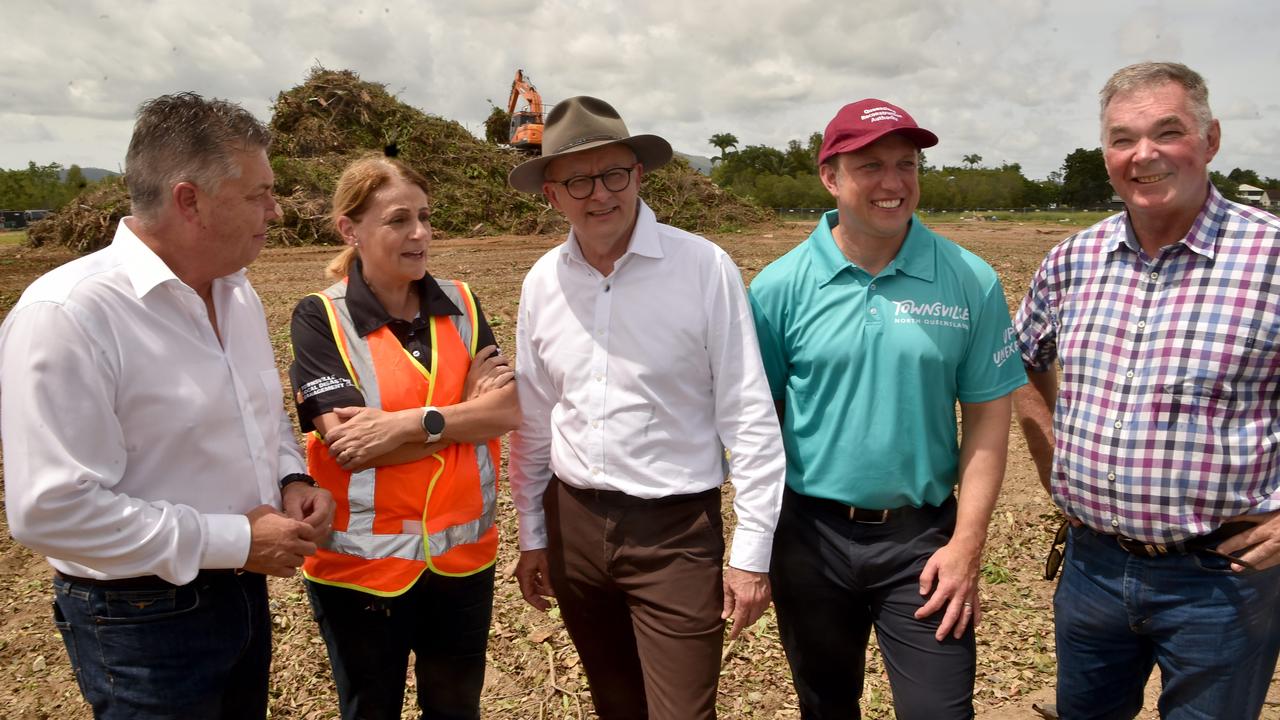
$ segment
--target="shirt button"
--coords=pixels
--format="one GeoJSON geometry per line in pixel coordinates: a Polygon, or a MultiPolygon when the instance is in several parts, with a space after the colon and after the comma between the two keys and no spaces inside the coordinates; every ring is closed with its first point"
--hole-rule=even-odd
{"type": "Polygon", "coordinates": [[[873,307],[869,309],[869,314],[873,315],[877,314],[877,309],[873,307]]]}
{"type": "Polygon", "coordinates": [[[877,286],[873,283],[869,285],[869,290],[876,290],[877,286]]]}
{"type": "Polygon", "coordinates": [[[1119,520],[1114,518],[1113,518],[1111,522],[1111,526],[1114,528],[1118,528],[1120,524],[1119,520]]]}
{"type": "Polygon", "coordinates": [[[1118,420],[1114,422],[1114,426],[1117,430],[1118,429],[1122,427],[1122,422],[1118,420]]]}
{"type": "Polygon", "coordinates": [[[1129,370],[1126,374],[1127,379],[1128,378],[1133,378],[1135,374],[1133,370],[1129,370]]]}
{"type": "Polygon", "coordinates": [[[1145,328],[1146,324],[1145,321],[1139,321],[1136,326],[1140,329],[1145,328]]]}
{"type": "Polygon", "coordinates": [[[1152,281],[1153,281],[1157,280],[1159,276],[1158,272],[1151,272],[1149,276],[1152,281]]]}
{"type": "Polygon", "coordinates": [[[593,467],[591,470],[592,475],[599,475],[601,471],[602,470],[598,467],[593,467]]]}
{"type": "Polygon", "coordinates": [[[598,383],[603,381],[603,376],[599,374],[598,373],[595,377],[595,381],[598,383]]]}
{"type": "Polygon", "coordinates": [[[1107,479],[1113,482],[1116,478],[1116,474],[1113,472],[1109,473],[1108,472],[1107,479]]]}
{"type": "Polygon", "coordinates": [[[415,358],[420,357],[420,351],[416,350],[415,349],[412,353],[412,354],[415,358]]]}
{"type": "Polygon", "coordinates": [[[591,426],[594,430],[598,428],[600,424],[598,420],[594,420],[591,422],[591,426]]]}

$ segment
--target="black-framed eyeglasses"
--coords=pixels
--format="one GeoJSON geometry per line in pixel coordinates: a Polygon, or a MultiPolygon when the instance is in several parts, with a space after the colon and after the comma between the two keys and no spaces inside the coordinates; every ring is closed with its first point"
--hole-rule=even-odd
{"type": "Polygon", "coordinates": [[[1045,562],[1044,573],[1044,580],[1053,581],[1059,572],[1064,556],[1064,547],[1068,536],[1069,521],[1063,520],[1057,531],[1045,562]]]}
{"type": "Polygon", "coordinates": [[[629,167],[612,168],[602,173],[594,175],[579,175],[564,181],[551,181],[557,184],[563,185],[571,198],[579,200],[586,199],[594,193],[597,180],[610,192],[619,192],[627,188],[631,181],[631,176],[636,164],[629,167]]]}

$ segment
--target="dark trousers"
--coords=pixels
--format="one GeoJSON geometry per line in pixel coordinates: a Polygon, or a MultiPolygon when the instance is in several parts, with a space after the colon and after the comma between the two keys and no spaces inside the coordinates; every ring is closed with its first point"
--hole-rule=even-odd
{"type": "Polygon", "coordinates": [[[487,644],[492,611],[495,572],[493,566],[471,576],[451,577],[426,572],[409,590],[399,596],[384,598],[360,591],[306,581],[314,614],[327,647],[339,697],[341,715],[344,720],[397,720],[401,718],[409,653],[414,652],[418,703],[424,720],[477,720],[484,678],[487,644]]]}
{"type": "Polygon", "coordinates": [[[715,717],[715,703],[724,627],[721,565],[724,551],[719,491],[647,501],[617,493],[575,490],[554,479],[543,498],[548,532],[548,572],[564,621],[582,661],[600,720],[699,720],[715,717]]]}
{"type": "Polygon", "coordinates": [[[896,716],[905,720],[924,719],[973,718],[972,698],[976,655],[974,635],[971,628],[958,640],[949,636],[939,643],[934,636],[944,611],[919,621],[913,615],[928,599],[919,594],[919,577],[929,557],[949,540],[955,526],[956,502],[950,498],[943,506],[897,511],[883,524],[856,523],[834,502],[803,496],[787,489],[775,537],[770,576],[780,632],[805,720],[844,720],[861,717],[859,704],[864,682],[865,650],[873,626],[891,683],[896,716]]]}
{"type": "Polygon", "coordinates": [[[207,571],[185,586],[176,586],[155,577],[101,582],[54,576],[54,616],[82,694],[92,707],[96,718],[107,720],[182,720],[266,718],[271,632],[265,577],[257,574],[207,571]]]}

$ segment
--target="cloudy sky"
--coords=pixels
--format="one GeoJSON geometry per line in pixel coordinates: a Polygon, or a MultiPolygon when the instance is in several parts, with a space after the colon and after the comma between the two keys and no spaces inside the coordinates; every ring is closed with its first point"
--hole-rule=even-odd
{"type": "Polygon", "coordinates": [[[978,153],[987,165],[1019,161],[1029,176],[1041,179],[1077,147],[1097,147],[1096,92],[1114,69],[1142,59],[1184,61],[1207,77],[1212,107],[1223,124],[1223,149],[1211,167],[1224,172],[1239,166],[1280,178],[1280,4],[1264,0],[1075,0],[1051,2],[1032,0],[738,0],[414,0],[312,0],[291,2],[120,0],[0,0],[5,37],[0,52],[0,168],[20,168],[30,161],[120,169],[138,102],[168,92],[187,90],[239,101],[266,121],[277,93],[301,83],[312,65],[355,70],[365,79],[382,83],[410,105],[460,122],[479,135],[491,100],[504,104],[515,68],[524,68],[548,102],[588,93],[614,103],[633,132],[661,133],[681,152],[711,156],[710,134],[729,131],[746,144],[783,145],[822,129],[841,104],[870,95],[900,104],[942,139],[928,154],[931,163],[958,163],[964,154],[978,153]]]}

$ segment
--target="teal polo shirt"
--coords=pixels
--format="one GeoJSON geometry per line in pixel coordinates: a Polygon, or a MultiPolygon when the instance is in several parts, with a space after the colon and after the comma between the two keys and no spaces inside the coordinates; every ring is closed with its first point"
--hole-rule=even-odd
{"type": "Polygon", "coordinates": [[[977,403],[998,399],[1026,382],[1002,288],[994,270],[979,257],[926,228],[914,215],[900,253],[875,278],[848,260],[838,248],[831,233],[839,218],[834,209],[825,215],[807,240],[763,269],[750,285],[749,293],[765,369],[775,401],[786,401],[782,428],[787,458],[787,485],[797,492],[870,509],[943,504],[957,482],[958,454],[956,402],[977,403]]]}

